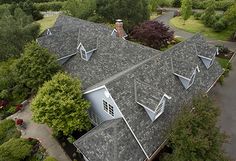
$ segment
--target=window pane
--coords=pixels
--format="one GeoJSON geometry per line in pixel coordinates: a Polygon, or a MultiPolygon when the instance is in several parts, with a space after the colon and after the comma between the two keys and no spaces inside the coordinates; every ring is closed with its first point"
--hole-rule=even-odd
{"type": "Polygon", "coordinates": [[[114,112],[113,105],[112,107],[109,103],[109,115],[110,113],[113,117],[114,116],[114,112]]]}
{"type": "Polygon", "coordinates": [[[107,102],[103,100],[103,106],[105,111],[108,112],[108,103],[107,102]]]}

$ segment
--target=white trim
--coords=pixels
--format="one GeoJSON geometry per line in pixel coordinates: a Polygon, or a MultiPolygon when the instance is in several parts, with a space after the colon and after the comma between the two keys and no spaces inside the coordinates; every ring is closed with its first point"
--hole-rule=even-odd
{"type": "Polygon", "coordinates": [[[60,61],[58,60],[63,60],[64,59],[72,56],[77,54],[77,52],[74,53],[63,57],[62,57],[56,60],[60,61]]]}
{"type": "Polygon", "coordinates": [[[211,87],[215,87],[214,86],[222,75],[224,74],[224,70],[222,73],[214,82],[208,89],[205,93],[207,93],[213,88],[211,87]]]}
{"type": "Polygon", "coordinates": [[[186,89],[190,88],[194,82],[195,80],[196,74],[198,72],[196,71],[197,69],[195,69],[188,83],[188,85],[186,89]],[[192,82],[191,82],[192,81],[192,82]],[[190,84],[191,83],[191,84],[190,84]]]}
{"type": "Polygon", "coordinates": [[[111,34],[112,37],[115,31],[117,34],[117,32],[116,28],[115,30],[114,28],[111,34]]]}
{"type": "Polygon", "coordinates": [[[86,91],[84,91],[83,95],[84,93],[84,95],[95,91],[99,90],[106,87],[104,86],[106,85],[101,85],[103,86],[100,86],[96,88],[86,91]]]}
{"type": "Polygon", "coordinates": [[[188,81],[190,81],[190,79],[181,75],[178,74],[174,72],[173,74],[179,77],[186,79],[188,81]]]}
{"type": "Polygon", "coordinates": [[[200,55],[198,55],[199,57],[210,60],[211,62],[212,58],[210,58],[200,55]]]}
{"type": "MultiPolygon", "coordinates": [[[[133,135],[135,139],[139,145],[145,155],[147,159],[151,159],[149,157],[142,146],[135,134],[129,125],[127,121],[122,113],[114,100],[112,96],[111,95],[111,99],[117,107],[118,111],[121,113],[122,117],[127,125],[129,129],[133,135]]],[[[105,85],[105,89],[109,92],[107,88],[106,87],[105,85]]]]}
{"type": "Polygon", "coordinates": [[[50,35],[52,35],[51,31],[49,30],[51,29],[47,29],[47,33],[45,34],[50,35]]]}

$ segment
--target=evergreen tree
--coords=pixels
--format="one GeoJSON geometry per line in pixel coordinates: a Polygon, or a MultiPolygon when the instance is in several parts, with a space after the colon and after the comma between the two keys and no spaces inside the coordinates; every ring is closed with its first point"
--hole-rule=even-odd
{"type": "Polygon", "coordinates": [[[220,130],[217,126],[217,119],[219,115],[219,108],[215,106],[213,102],[209,98],[205,96],[201,96],[193,100],[193,104],[185,108],[181,115],[176,121],[171,132],[169,145],[174,151],[170,154],[166,155],[162,161],[227,161],[228,158],[226,157],[222,148],[222,144],[225,142],[226,136],[220,132],[220,130]],[[191,112],[188,110],[193,109],[191,112]]]}
{"type": "Polygon", "coordinates": [[[181,15],[184,21],[184,25],[185,23],[185,21],[190,18],[190,17],[192,13],[192,1],[190,0],[182,0],[181,7],[181,15]]]}
{"type": "Polygon", "coordinates": [[[208,4],[207,2],[207,7],[202,16],[201,15],[201,19],[205,25],[209,27],[213,26],[213,24],[217,21],[216,19],[215,6],[216,8],[215,4],[215,0],[209,0],[208,4]]]}
{"type": "Polygon", "coordinates": [[[81,90],[81,85],[79,80],[71,78],[69,75],[62,73],[58,73],[53,77],[51,81],[46,82],[43,86],[38,92],[31,105],[31,108],[33,112],[33,118],[36,122],[46,124],[53,129],[55,133],[63,132],[64,135],[70,135],[73,131],[80,130],[88,130],[91,126],[87,111],[89,107],[89,103],[83,98],[83,94],[81,90]]]}
{"type": "Polygon", "coordinates": [[[129,30],[133,29],[131,28],[146,20],[148,20],[150,15],[149,6],[148,0],[101,0],[97,0],[97,8],[96,13],[104,19],[105,21],[114,24],[116,19],[122,19],[124,23],[124,27],[129,30]]]}

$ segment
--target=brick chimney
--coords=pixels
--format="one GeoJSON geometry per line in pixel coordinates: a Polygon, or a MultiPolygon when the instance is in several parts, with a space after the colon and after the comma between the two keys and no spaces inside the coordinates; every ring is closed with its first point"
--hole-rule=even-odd
{"type": "Polygon", "coordinates": [[[123,25],[123,21],[121,19],[117,19],[115,24],[115,28],[117,32],[116,35],[118,37],[123,38],[127,35],[124,30],[123,25]]]}

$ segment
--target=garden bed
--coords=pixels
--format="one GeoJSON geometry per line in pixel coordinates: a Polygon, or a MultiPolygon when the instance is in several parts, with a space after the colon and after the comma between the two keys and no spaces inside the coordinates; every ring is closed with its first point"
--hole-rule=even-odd
{"type": "MultiPolygon", "coordinates": [[[[60,135],[56,137],[56,138],[64,150],[71,159],[72,160],[76,159],[78,161],[84,161],[82,154],[78,153],[76,147],[72,144],[74,143],[70,143],[67,138],[69,137],[66,136],[60,135]]],[[[82,136],[88,132],[86,131],[79,132],[77,131],[72,134],[72,135],[76,140],[82,136]]]]}

